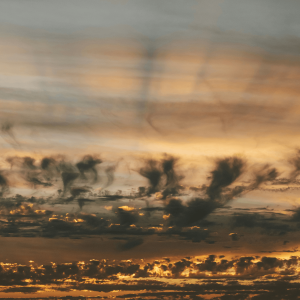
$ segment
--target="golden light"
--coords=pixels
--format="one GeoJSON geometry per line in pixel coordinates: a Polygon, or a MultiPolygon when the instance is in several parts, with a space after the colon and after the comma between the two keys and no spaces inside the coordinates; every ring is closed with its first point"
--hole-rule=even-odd
{"type": "Polygon", "coordinates": [[[119,208],[126,211],[133,211],[136,209],[134,207],[124,206],[119,206],[121,207],[117,207],[119,208]]]}

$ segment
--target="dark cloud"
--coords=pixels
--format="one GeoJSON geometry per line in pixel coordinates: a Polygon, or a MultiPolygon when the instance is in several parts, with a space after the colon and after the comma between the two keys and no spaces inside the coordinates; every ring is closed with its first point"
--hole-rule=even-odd
{"type": "Polygon", "coordinates": [[[41,291],[44,289],[41,287],[32,287],[27,286],[23,287],[10,287],[3,290],[4,293],[22,293],[27,294],[38,293],[36,292],[41,291]]]}
{"type": "Polygon", "coordinates": [[[45,157],[41,160],[40,167],[41,165],[41,169],[45,170],[49,169],[49,167],[53,165],[53,166],[56,165],[56,160],[54,158],[50,157],[45,157]]]}
{"type": "Polygon", "coordinates": [[[74,198],[84,193],[90,192],[90,188],[88,187],[87,187],[83,186],[85,187],[72,187],[70,191],[71,194],[74,198]]]}
{"type": "MultiPolygon", "coordinates": [[[[12,156],[5,159],[11,165],[11,171],[14,166],[18,167],[14,172],[10,171],[11,176],[15,176],[15,181],[21,177],[29,183],[35,188],[39,186],[45,187],[54,185],[59,179],[61,177],[63,184],[63,196],[70,189],[74,181],[81,176],[81,179],[86,180],[90,179],[93,183],[97,180],[98,176],[96,165],[103,162],[99,159],[90,155],[84,156],[82,160],[75,165],[71,162],[66,160],[64,156],[58,155],[55,157],[43,157],[38,165],[34,158],[28,156],[24,157],[12,156]]],[[[111,184],[113,180],[113,176],[114,168],[111,168],[106,171],[109,177],[109,184],[111,184]]]]}
{"type": "Polygon", "coordinates": [[[102,160],[98,158],[94,157],[90,155],[85,155],[82,160],[76,164],[76,166],[78,169],[82,178],[87,179],[86,175],[88,174],[86,173],[92,173],[94,178],[93,177],[93,181],[96,182],[98,179],[98,173],[96,168],[96,165],[102,163],[102,160]]]}
{"type": "Polygon", "coordinates": [[[170,225],[183,226],[189,226],[203,219],[211,213],[217,208],[219,207],[219,204],[215,202],[208,199],[195,198],[189,201],[184,205],[181,200],[177,199],[171,199],[165,207],[165,213],[170,215],[170,225]]]}
{"type": "Polygon", "coordinates": [[[262,216],[256,213],[250,214],[236,214],[232,217],[233,221],[233,227],[245,227],[252,228],[256,226],[258,226],[259,222],[264,218],[262,216]]]}
{"type": "Polygon", "coordinates": [[[279,267],[283,267],[284,263],[284,261],[275,257],[263,257],[260,262],[259,262],[256,264],[258,269],[268,270],[273,269],[279,267]]]}
{"type": "Polygon", "coordinates": [[[249,268],[253,266],[253,262],[255,259],[255,257],[241,257],[236,263],[236,273],[241,274],[245,273],[249,268]]]}
{"type": "Polygon", "coordinates": [[[119,207],[116,212],[118,219],[121,225],[126,227],[136,223],[138,220],[138,213],[135,211],[128,211],[119,207]]]}
{"type": "Polygon", "coordinates": [[[178,199],[171,199],[168,204],[167,204],[165,208],[165,212],[166,214],[170,214],[171,216],[176,218],[177,217],[181,214],[182,214],[185,207],[182,203],[182,201],[178,199]]]}
{"type": "Polygon", "coordinates": [[[294,168],[295,169],[291,172],[290,177],[290,181],[291,181],[295,180],[300,173],[300,149],[298,149],[296,155],[288,161],[291,163],[294,168]]]}
{"type": "MultiPolygon", "coordinates": [[[[181,227],[193,225],[202,220],[217,209],[223,207],[227,202],[235,197],[239,196],[243,193],[254,189],[264,182],[269,181],[273,181],[279,175],[275,168],[271,168],[267,165],[256,172],[254,183],[252,183],[248,186],[237,186],[231,189],[227,187],[232,184],[243,172],[245,168],[245,162],[239,158],[233,157],[221,159],[216,162],[216,168],[212,173],[211,182],[206,191],[208,198],[195,198],[188,201],[184,204],[181,199],[170,199],[167,203],[164,210],[167,215],[169,215],[169,224],[181,227]]],[[[261,226],[270,231],[272,226],[273,231],[281,230],[283,232],[290,230],[289,226],[285,224],[268,223],[264,220],[257,221],[258,215],[254,215],[254,217],[249,216],[244,218],[239,216],[235,216],[234,227],[242,226],[247,227],[261,226]]],[[[232,239],[237,239],[237,236],[233,236],[232,239]]]]}
{"type": "Polygon", "coordinates": [[[182,226],[189,226],[197,222],[202,220],[214,211],[215,209],[223,207],[228,201],[242,193],[246,188],[238,186],[230,190],[227,193],[223,194],[224,188],[232,184],[242,173],[245,167],[245,162],[239,158],[233,157],[217,160],[215,170],[211,173],[212,175],[211,182],[206,191],[208,198],[204,199],[200,198],[196,198],[189,200],[185,205],[180,199],[172,199],[165,205],[165,213],[170,215],[169,221],[171,225],[182,226]]]}
{"type": "Polygon", "coordinates": [[[202,241],[204,241],[207,243],[212,244],[215,242],[207,239],[210,237],[210,233],[209,231],[198,227],[199,226],[195,226],[193,227],[189,227],[184,230],[177,229],[177,230],[173,228],[166,231],[168,232],[165,233],[169,233],[174,235],[178,235],[179,237],[192,242],[194,243],[198,243],[202,241]]]}
{"type": "Polygon", "coordinates": [[[35,166],[35,159],[29,156],[24,157],[14,156],[12,157],[8,157],[7,156],[6,161],[10,164],[11,168],[15,165],[21,168],[23,168],[29,170],[34,170],[38,167],[35,166]]]}
{"type": "Polygon", "coordinates": [[[216,204],[214,202],[208,201],[200,198],[196,198],[191,200],[187,203],[186,216],[186,223],[188,224],[192,224],[198,221],[203,219],[217,208],[216,204]]]}
{"type": "Polygon", "coordinates": [[[82,210],[83,206],[88,203],[93,202],[94,202],[96,201],[91,199],[85,198],[78,198],[77,200],[80,210],[82,210]]]}
{"type": "Polygon", "coordinates": [[[262,229],[261,233],[271,235],[283,235],[288,232],[295,231],[295,228],[291,227],[288,223],[289,220],[287,219],[276,217],[275,216],[270,218],[264,216],[264,215],[256,213],[251,213],[247,214],[246,213],[242,214],[234,214],[232,218],[232,224],[233,228],[242,227],[249,228],[253,228],[257,227],[262,229]]]}
{"type": "Polygon", "coordinates": [[[64,194],[69,190],[71,186],[75,179],[77,179],[79,177],[79,173],[71,171],[64,171],[66,172],[62,172],[61,175],[63,183],[64,190],[63,191],[64,194]]]}
{"type": "Polygon", "coordinates": [[[231,233],[230,236],[233,242],[234,241],[238,241],[240,238],[238,234],[236,233],[231,233]]]}
{"type": "Polygon", "coordinates": [[[161,179],[163,173],[162,172],[161,167],[158,161],[153,160],[149,160],[147,161],[146,162],[146,166],[140,169],[139,172],[143,177],[147,178],[150,184],[149,191],[148,189],[148,194],[150,195],[158,191],[159,191],[159,186],[161,179]]]}
{"type": "Polygon", "coordinates": [[[116,194],[114,195],[107,195],[99,197],[99,199],[101,199],[103,201],[116,201],[120,200],[124,198],[131,198],[129,197],[124,196],[122,195],[116,194]]]}
{"type": "Polygon", "coordinates": [[[163,207],[150,207],[146,206],[148,207],[142,208],[142,210],[148,212],[159,211],[163,211],[166,209],[163,207]]]}
{"type": "Polygon", "coordinates": [[[110,166],[105,169],[105,171],[107,178],[107,182],[105,186],[103,187],[105,188],[111,185],[114,181],[114,175],[117,165],[112,165],[114,166],[110,166]]]}
{"type": "Polygon", "coordinates": [[[47,187],[54,185],[50,182],[47,182],[43,181],[38,177],[40,177],[40,173],[38,172],[32,171],[34,172],[26,172],[26,175],[24,176],[25,180],[31,184],[33,184],[32,185],[34,189],[38,186],[47,187]]]}
{"type": "Polygon", "coordinates": [[[0,181],[1,191],[0,196],[3,196],[4,193],[8,191],[8,187],[9,187],[8,181],[4,175],[0,173],[0,181]]]}
{"type": "MultiPolygon", "coordinates": [[[[16,170],[13,175],[17,174],[32,186],[34,189],[40,186],[45,187],[52,186],[53,184],[52,182],[54,178],[54,174],[46,173],[45,172],[43,168],[39,168],[39,167],[35,165],[35,159],[29,156],[23,157],[13,156],[15,157],[7,157],[6,160],[10,165],[12,170],[13,166],[19,167],[16,170]]],[[[9,172],[12,173],[12,171],[9,172]]]]}
{"type": "Polygon", "coordinates": [[[196,266],[199,270],[203,272],[210,271],[214,273],[219,272],[225,272],[229,269],[233,267],[234,263],[234,261],[229,261],[225,259],[219,260],[221,261],[216,261],[216,255],[209,255],[204,261],[199,264],[196,264],[196,266]]]}
{"type": "Polygon", "coordinates": [[[101,229],[108,227],[110,223],[109,221],[104,219],[100,217],[95,215],[96,214],[85,214],[81,213],[79,216],[81,220],[82,218],[86,223],[86,225],[90,228],[95,229],[99,230],[97,229],[103,228],[101,229]]]}
{"type": "Polygon", "coordinates": [[[58,219],[56,218],[52,218],[42,226],[42,236],[45,237],[52,238],[58,236],[63,236],[67,237],[77,235],[79,234],[78,230],[78,226],[76,226],[76,224],[72,222],[68,222],[67,220],[58,219]]]}
{"type": "Polygon", "coordinates": [[[267,164],[258,170],[256,170],[254,176],[255,176],[254,181],[254,182],[250,187],[250,189],[255,189],[259,187],[262,183],[270,181],[274,181],[278,176],[279,174],[276,168],[272,168],[267,164]]]}
{"type": "Polygon", "coordinates": [[[161,190],[162,192],[163,199],[166,199],[170,195],[176,195],[181,187],[178,183],[185,177],[180,176],[176,173],[175,168],[178,158],[169,155],[165,155],[165,158],[161,160],[155,160],[151,159],[146,161],[146,166],[139,170],[140,175],[148,179],[150,186],[147,193],[150,195],[161,190]]]}
{"type": "Polygon", "coordinates": [[[163,171],[166,176],[166,186],[170,186],[172,187],[177,185],[179,180],[178,176],[175,172],[174,168],[176,163],[178,160],[178,158],[175,158],[171,156],[169,156],[162,160],[162,167],[163,171]]]}
{"type": "Polygon", "coordinates": [[[182,261],[175,262],[172,266],[169,266],[172,272],[176,277],[181,274],[184,270],[190,266],[191,266],[192,262],[188,260],[184,259],[180,260],[182,261]]]}
{"type": "Polygon", "coordinates": [[[300,222],[300,207],[296,208],[294,211],[293,209],[293,213],[291,217],[291,221],[298,222],[300,222]]]}
{"type": "Polygon", "coordinates": [[[34,165],[35,161],[35,159],[31,157],[27,156],[28,157],[23,157],[23,167],[25,168],[32,169],[32,170],[36,169],[36,166],[34,165]]]}
{"type": "Polygon", "coordinates": [[[138,196],[141,197],[145,196],[146,192],[146,187],[138,187],[138,196]]]}
{"type": "Polygon", "coordinates": [[[81,211],[83,207],[86,203],[92,202],[96,202],[94,201],[96,200],[83,197],[80,196],[83,194],[85,194],[84,196],[89,196],[85,193],[90,193],[90,188],[88,187],[72,187],[70,191],[71,195],[72,196],[67,198],[61,199],[59,199],[59,202],[65,203],[67,204],[73,201],[74,200],[75,200],[79,203],[78,204],[81,211]]]}
{"type": "MultiPolygon", "coordinates": [[[[94,214],[80,213],[71,214],[70,212],[66,214],[60,216],[54,215],[48,219],[44,220],[40,225],[42,232],[41,236],[50,238],[57,237],[64,237],[79,238],[84,237],[87,235],[100,235],[110,233],[115,234],[120,234],[120,232],[126,234],[126,227],[118,225],[124,229],[118,232],[110,225],[112,225],[110,221],[94,214]]],[[[127,233],[130,234],[130,232],[127,233]]]]}
{"type": "Polygon", "coordinates": [[[243,172],[245,168],[245,163],[242,159],[235,157],[228,157],[230,158],[221,159],[216,162],[216,169],[211,172],[212,176],[211,182],[207,189],[207,194],[211,200],[216,200],[221,198],[222,189],[232,184],[243,172]]]}
{"type": "Polygon", "coordinates": [[[162,193],[163,197],[163,199],[165,199],[170,195],[177,195],[179,190],[182,188],[179,183],[185,177],[177,174],[175,170],[176,164],[178,162],[178,158],[176,158],[172,156],[167,156],[166,154],[166,157],[162,160],[161,165],[162,163],[162,169],[166,179],[165,180],[165,187],[162,193]]]}

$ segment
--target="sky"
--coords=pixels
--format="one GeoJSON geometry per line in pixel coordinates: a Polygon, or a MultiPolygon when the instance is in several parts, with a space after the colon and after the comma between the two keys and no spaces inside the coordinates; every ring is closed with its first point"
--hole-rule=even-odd
{"type": "Polygon", "coordinates": [[[300,153],[299,54],[300,36],[299,3],[295,1],[260,0],[163,0],[71,0],[1,0],[0,7],[0,240],[0,298],[79,299],[273,299],[299,299],[300,251],[299,247],[300,209],[299,197],[300,153]]]}

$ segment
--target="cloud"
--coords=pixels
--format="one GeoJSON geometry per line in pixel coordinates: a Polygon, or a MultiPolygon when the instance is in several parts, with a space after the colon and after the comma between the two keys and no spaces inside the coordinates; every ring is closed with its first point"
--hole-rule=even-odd
{"type": "MultiPolygon", "coordinates": [[[[184,204],[181,199],[170,199],[166,204],[164,210],[166,215],[169,215],[168,221],[170,225],[182,227],[190,226],[202,220],[219,208],[223,207],[227,203],[234,198],[259,187],[264,182],[275,180],[278,175],[277,170],[266,165],[256,171],[254,181],[247,186],[236,186],[231,189],[227,187],[235,182],[245,170],[245,162],[239,158],[235,157],[230,157],[217,160],[215,168],[211,173],[211,182],[208,187],[200,190],[205,191],[208,198],[194,198],[188,201],[184,204]]],[[[239,220],[239,216],[235,216],[235,226],[240,226],[238,223],[244,224],[246,227],[255,226],[256,219],[250,217],[239,220]]],[[[277,230],[281,229],[290,230],[288,225],[277,225],[272,229],[277,230]]],[[[264,223],[265,229],[270,229],[270,226],[267,226],[268,223],[264,223]]]]}
{"type": "Polygon", "coordinates": [[[23,287],[10,287],[3,290],[4,293],[22,293],[27,294],[38,293],[36,292],[41,291],[44,289],[41,287],[32,287],[27,286],[23,287]]]}
{"type": "Polygon", "coordinates": [[[56,174],[50,172],[50,170],[44,170],[48,168],[47,159],[43,159],[41,163],[41,168],[35,165],[36,160],[29,156],[22,157],[14,156],[12,157],[6,157],[6,161],[10,164],[11,170],[7,172],[9,176],[11,173],[13,176],[18,175],[22,178],[28,183],[35,189],[39,186],[46,187],[53,185],[52,180],[56,174]],[[11,171],[15,165],[18,170],[11,171]]]}
{"type": "Polygon", "coordinates": [[[34,165],[35,161],[35,159],[31,157],[27,156],[22,158],[23,160],[23,167],[25,168],[32,169],[32,170],[36,169],[36,166],[34,165]]]}
{"type": "Polygon", "coordinates": [[[292,164],[294,168],[295,169],[291,172],[290,177],[290,181],[292,181],[296,179],[296,178],[300,173],[300,149],[299,149],[294,157],[289,160],[290,164],[292,164]]]}
{"type": "Polygon", "coordinates": [[[177,185],[179,180],[178,176],[174,170],[175,164],[178,160],[179,159],[172,156],[169,156],[162,160],[162,167],[163,171],[166,176],[166,186],[170,186],[172,187],[177,185]]]}
{"type": "Polygon", "coordinates": [[[154,193],[162,190],[162,199],[166,199],[170,195],[176,195],[181,187],[178,183],[185,177],[180,176],[176,173],[175,168],[178,159],[170,155],[166,155],[162,160],[155,160],[151,159],[146,161],[146,166],[139,170],[140,175],[148,179],[150,186],[147,192],[148,196],[154,193]]]}
{"type": "Polygon", "coordinates": [[[3,196],[4,193],[8,191],[8,186],[9,188],[8,181],[4,175],[0,173],[0,180],[1,192],[0,196],[3,196]]]}
{"type": "MultiPolygon", "coordinates": [[[[178,291],[184,296],[189,295],[205,295],[218,294],[223,295],[221,299],[245,299],[242,295],[259,295],[259,299],[268,295],[270,291],[276,291],[276,295],[272,294],[273,299],[298,299],[294,295],[298,295],[299,284],[296,280],[299,274],[297,267],[300,257],[292,256],[287,259],[266,256],[262,257],[246,256],[235,257],[231,259],[226,259],[212,254],[203,259],[189,257],[173,260],[153,260],[148,262],[127,260],[95,260],[66,263],[54,263],[39,265],[32,263],[28,265],[22,265],[15,263],[2,263],[0,267],[0,278],[1,292],[16,291],[26,293],[50,288],[57,291],[67,290],[80,291],[102,291],[109,292],[114,290],[125,291],[143,291],[142,296],[150,292],[149,296],[158,298],[170,291],[178,298],[178,291]]],[[[124,298],[128,298],[129,294],[124,294],[124,298]]]]}
{"type": "Polygon", "coordinates": [[[175,170],[176,164],[177,163],[179,159],[169,155],[165,155],[165,157],[162,161],[162,169],[164,174],[166,178],[165,187],[162,193],[163,197],[163,199],[165,199],[170,195],[177,195],[179,190],[181,189],[180,182],[184,177],[185,176],[179,175],[177,174],[175,170]]]}
{"type": "Polygon", "coordinates": [[[238,234],[236,233],[230,233],[229,236],[231,237],[232,241],[238,241],[240,238],[238,234]]]}
{"type": "Polygon", "coordinates": [[[165,232],[161,232],[160,235],[173,235],[178,236],[183,239],[186,240],[191,241],[194,243],[198,243],[202,241],[204,241],[207,243],[213,244],[215,242],[207,239],[210,237],[210,231],[207,230],[203,228],[201,228],[197,226],[192,226],[194,227],[189,227],[182,230],[182,229],[177,227],[177,228],[172,227],[170,228],[165,232]]]}
{"type": "Polygon", "coordinates": [[[252,213],[250,214],[236,214],[232,217],[233,221],[233,227],[246,227],[251,228],[257,226],[258,226],[259,222],[264,218],[262,216],[256,213],[252,213]]]}
{"type": "Polygon", "coordinates": [[[212,176],[210,185],[206,188],[207,199],[199,198],[190,199],[185,205],[180,199],[170,199],[165,208],[165,213],[170,215],[169,221],[171,225],[182,226],[189,226],[203,219],[213,212],[216,209],[221,207],[234,197],[238,195],[244,191],[244,188],[240,187],[236,187],[224,196],[222,193],[224,188],[232,184],[242,173],[245,167],[245,162],[237,157],[231,157],[217,160],[215,170],[211,171],[212,176]]]}
{"type": "Polygon", "coordinates": [[[170,268],[172,272],[176,277],[182,273],[185,269],[189,267],[192,263],[191,261],[184,259],[180,260],[182,261],[175,262],[171,268],[170,268]]]}
{"type": "Polygon", "coordinates": [[[183,226],[189,226],[203,219],[215,210],[219,205],[213,201],[206,199],[196,198],[189,201],[184,205],[181,200],[177,199],[171,199],[165,207],[165,213],[170,215],[169,221],[170,225],[183,226]]]}
{"type": "Polygon", "coordinates": [[[300,222],[300,207],[297,207],[297,208],[293,210],[293,213],[290,220],[294,222],[300,222]]]}
{"type": "Polygon", "coordinates": [[[150,195],[158,191],[159,191],[159,185],[161,180],[162,174],[162,172],[158,161],[153,160],[150,160],[146,161],[146,166],[140,169],[139,172],[143,177],[147,178],[150,184],[149,191],[148,189],[148,194],[150,195]]]}
{"type": "Polygon", "coordinates": [[[105,170],[105,171],[107,178],[107,182],[105,186],[103,187],[106,188],[111,185],[112,185],[113,181],[114,183],[114,177],[115,179],[114,175],[117,165],[111,165],[113,166],[108,166],[105,170]]]}
{"type": "Polygon", "coordinates": [[[268,218],[261,214],[256,213],[242,214],[237,214],[235,213],[232,217],[232,227],[235,228],[241,227],[248,228],[253,228],[257,227],[262,229],[261,233],[271,235],[283,235],[288,232],[295,231],[295,228],[291,227],[288,223],[289,219],[276,218],[274,217],[268,218]]]}
{"type": "Polygon", "coordinates": [[[65,195],[67,191],[71,188],[71,186],[75,179],[77,179],[79,177],[79,173],[70,171],[68,172],[66,171],[61,173],[62,181],[63,181],[64,191],[63,190],[64,195],[65,195]]]}
{"type": "Polygon", "coordinates": [[[15,136],[13,132],[13,124],[10,122],[6,122],[2,124],[1,129],[2,132],[4,136],[4,139],[10,144],[14,147],[20,147],[20,145],[15,136]]]}
{"type": "Polygon", "coordinates": [[[82,160],[76,164],[76,166],[78,169],[82,178],[87,179],[86,174],[91,172],[94,176],[93,182],[94,181],[95,183],[98,179],[98,173],[96,168],[96,165],[102,163],[102,160],[98,158],[94,157],[90,155],[85,155],[82,160]]]}
{"type": "Polygon", "coordinates": [[[6,161],[10,164],[11,168],[16,165],[17,166],[23,168],[35,169],[34,163],[35,161],[33,158],[29,157],[28,157],[10,156],[6,158],[6,161]]]}
{"type": "Polygon", "coordinates": [[[212,176],[211,182],[206,191],[207,194],[211,200],[220,200],[222,189],[232,184],[243,172],[245,168],[245,163],[242,159],[235,157],[228,157],[230,158],[221,159],[217,160],[216,165],[216,169],[211,172],[212,176]]]}
{"type": "Polygon", "coordinates": [[[278,176],[279,174],[276,168],[269,168],[271,167],[267,164],[266,164],[258,170],[256,170],[254,174],[255,178],[254,179],[254,183],[248,188],[253,189],[255,189],[259,187],[262,183],[270,181],[274,181],[278,176]]]}
{"type": "Polygon", "coordinates": [[[71,194],[74,198],[84,193],[86,193],[90,192],[90,188],[89,187],[85,187],[85,186],[83,187],[72,187],[70,191],[71,194]]]}
{"type": "Polygon", "coordinates": [[[78,197],[81,196],[83,194],[87,197],[88,197],[87,193],[90,193],[91,189],[90,187],[84,186],[82,187],[71,187],[70,189],[71,197],[63,200],[65,201],[63,202],[68,203],[76,199],[80,208],[81,211],[83,207],[87,202],[93,202],[96,200],[82,197],[78,197]]]}
{"type": "Polygon", "coordinates": [[[95,200],[84,198],[78,198],[77,200],[80,210],[82,210],[83,206],[87,203],[91,202],[95,202],[95,200]]]}
{"type": "Polygon", "coordinates": [[[41,164],[41,169],[46,170],[52,165],[56,165],[56,160],[54,158],[50,157],[44,157],[41,161],[40,166],[41,164]]]}
{"type": "Polygon", "coordinates": [[[116,212],[116,213],[121,225],[127,227],[131,225],[136,223],[138,220],[139,215],[138,214],[136,211],[129,211],[119,207],[116,212]]]}
{"type": "Polygon", "coordinates": [[[124,198],[128,198],[128,197],[121,195],[116,194],[114,195],[110,195],[100,196],[99,199],[101,199],[103,201],[116,201],[120,200],[124,198]]]}
{"type": "Polygon", "coordinates": [[[40,176],[40,173],[38,172],[32,171],[34,172],[26,172],[25,176],[25,180],[33,185],[33,188],[36,188],[38,186],[48,187],[54,185],[50,182],[41,181],[38,177],[40,176]]]}

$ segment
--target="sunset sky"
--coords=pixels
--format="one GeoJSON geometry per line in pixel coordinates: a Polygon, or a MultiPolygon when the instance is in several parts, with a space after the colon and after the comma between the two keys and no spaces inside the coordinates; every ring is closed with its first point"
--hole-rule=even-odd
{"type": "Polygon", "coordinates": [[[0,0],[0,11],[0,298],[95,297],[102,299],[257,299],[300,299],[300,201],[300,72],[300,2],[289,0],[71,0],[0,0]]]}

